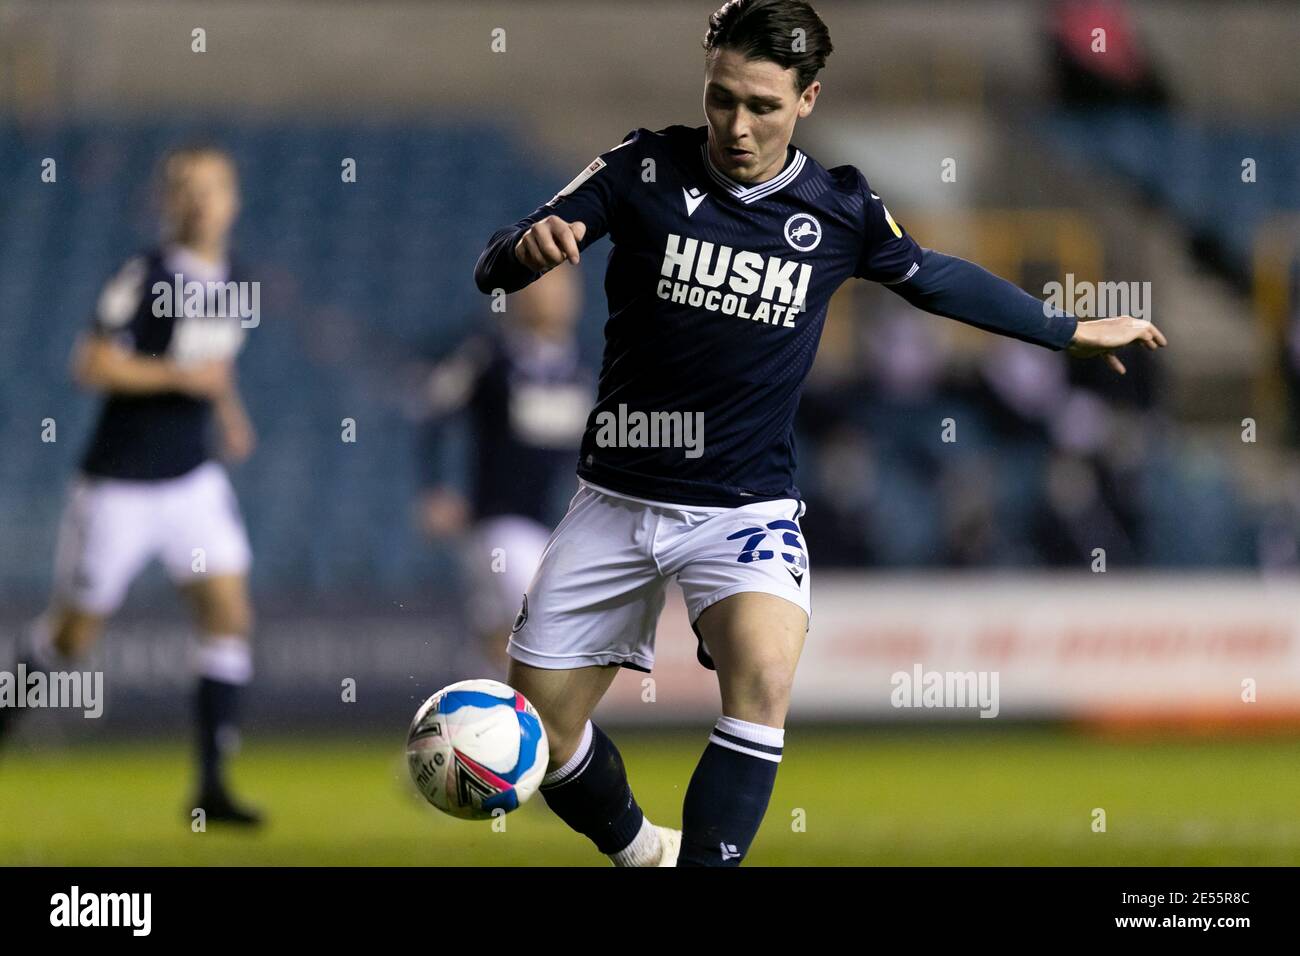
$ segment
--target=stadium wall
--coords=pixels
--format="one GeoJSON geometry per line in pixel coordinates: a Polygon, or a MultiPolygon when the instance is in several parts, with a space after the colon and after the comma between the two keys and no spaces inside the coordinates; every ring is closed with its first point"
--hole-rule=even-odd
{"type": "MultiPolygon", "coordinates": [[[[552,151],[572,149],[566,160],[586,159],[633,110],[645,126],[680,121],[682,106],[698,104],[702,35],[712,2],[601,3],[576,1],[432,3],[289,0],[272,4],[139,0],[110,4],[13,0],[0,3],[0,109],[43,118],[89,113],[230,112],[365,118],[382,112],[427,120],[430,114],[518,120],[552,151]],[[505,51],[493,52],[487,24],[504,28],[505,51]],[[206,30],[206,53],[192,52],[191,33],[206,30]]],[[[816,4],[831,27],[837,48],[825,75],[828,90],[818,108],[826,115],[869,102],[928,104],[959,101],[973,108],[990,99],[1040,99],[1048,95],[1043,27],[1049,5],[1032,0],[913,2],[823,2],[816,4]]],[[[1300,17],[1278,16],[1286,2],[1168,2],[1130,4],[1143,41],[1185,107],[1194,112],[1244,120],[1300,112],[1294,53],[1300,46],[1300,17]]]]}
{"type": "MultiPolygon", "coordinates": [[[[1300,717],[1300,594],[1292,584],[1243,577],[1135,574],[1122,575],[871,574],[826,573],[817,576],[811,628],[796,682],[791,721],[952,721],[983,724],[982,711],[999,720],[1062,720],[1118,727],[1170,724],[1180,729],[1294,727],[1300,717]],[[927,696],[939,683],[972,691],[965,700],[927,696]]],[[[262,620],[256,644],[257,681],[249,704],[251,730],[401,728],[424,697],[451,681],[487,671],[458,622],[444,611],[395,610],[360,616],[298,614],[262,620]]],[[[67,712],[31,721],[36,733],[56,736],[126,732],[174,733],[191,689],[188,628],[182,618],[117,622],[86,668],[104,670],[106,720],[81,720],[67,712]]],[[[660,623],[654,674],[623,670],[598,714],[612,724],[706,724],[719,711],[716,679],[696,662],[696,641],[675,587],[660,623]]]]}

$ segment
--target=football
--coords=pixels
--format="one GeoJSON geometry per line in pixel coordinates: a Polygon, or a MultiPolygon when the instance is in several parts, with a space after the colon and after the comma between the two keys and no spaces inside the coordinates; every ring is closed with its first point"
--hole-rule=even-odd
{"type": "Polygon", "coordinates": [[[406,749],[409,772],[419,792],[438,809],[460,819],[489,819],[499,811],[511,812],[526,802],[538,789],[546,769],[548,748],[546,734],[536,710],[524,696],[503,682],[476,678],[449,685],[428,698],[417,711],[409,730],[406,749]]]}

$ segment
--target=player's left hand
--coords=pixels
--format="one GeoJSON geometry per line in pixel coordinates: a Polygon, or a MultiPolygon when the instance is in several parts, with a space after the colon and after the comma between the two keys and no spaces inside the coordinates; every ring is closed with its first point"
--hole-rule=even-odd
{"type": "Polygon", "coordinates": [[[1155,350],[1168,344],[1164,334],[1148,320],[1123,315],[1116,317],[1079,321],[1075,335],[1068,347],[1069,354],[1075,357],[1086,358],[1103,355],[1111,368],[1119,374],[1125,374],[1127,369],[1113,350],[1135,342],[1140,342],[1148,349],[1155,350]]]}

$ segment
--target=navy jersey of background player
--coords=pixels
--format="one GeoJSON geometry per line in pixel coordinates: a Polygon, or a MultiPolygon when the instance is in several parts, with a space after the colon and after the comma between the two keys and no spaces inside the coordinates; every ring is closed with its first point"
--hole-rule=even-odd
{"type": "MultiPolygon", "coordinates": [[[[183,364],[234,358],[243,342],[244,331],[239,316],[221,316],[215,299],[210,298],[203,315],[176,315],[174,295],[169,308],[155,308],[157,283],[173,289],[178,273],[183,282],[234,282],[233,270],[211,266],[182,249],[155,249],[129,260],[105,286],[99,298],[92,322],[94,331],[141,355],[167,358],[183,364]]],[[[93,476],[129,480],[156,480],[182,476],[211,457],[210,442],[211,402],[177,392],[134,395],[111,393],[104,402],[82,466],[83,473],[93,476]]]]}
{"type": "MultiPolygon", "coordinates": [[[[827,170],[792,145],[782,173],[753,187],[735,183],[715,168],[707,155],[707,127],[672,126],[656,133],[638,128],[618,147],[602,155],[547,204],[503,234],[551,215],[585,224],[584,247],[608,232],[614,242],[605,283],[610,312],[597,403],[589,420],[579,459],[579,475],[598,485],[636,496],[689,504],[733,506],[754,499],[797,497],[792,427],[799,391],[813,361],[831,294],[852,275],[892,283],[914,272],[922,256],[917,244],[898,227],[859,171],[849,165],[827,170]],[[680,448],[598,447],[596,421],[601,412],[619,413],[620,404],[629,411],[704,413],[703,455],[688,459],[680,448]]],[[[532,275],[509,255],[515,278],[523,285],[532,275]]]]}
{"type": "MultiPolygon", "coordinates": [[[[426,443],[434,447],[441,441],[447,417],[463,413],[471,431],[471,479],[469,495],[475,521],[508,514],[529,517],[547,526],[554,525],[555,503],[572,482],[574,452],[579,446],[594,389],[592,370],[581,362],[576,342],[547,341],[521,330],[505,327],[476,335],[436,368],[432,381],[435,421],[426,435],[426,443]]],[[[437,463],[442,457],[432,447],[422,458],[427,463],[437,463]]]]}

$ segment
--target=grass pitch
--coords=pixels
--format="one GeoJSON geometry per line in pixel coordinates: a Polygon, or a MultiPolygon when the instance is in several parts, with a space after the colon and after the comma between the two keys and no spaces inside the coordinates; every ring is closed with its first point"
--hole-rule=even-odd
{"type": "MultiPolygon", "coordinates": [[[[978,731],[865,729],[831,731],[794,727],[787,735],[787,750],[769,812],[746,865],[1300,865],[1300,739],[1110,739],[1023,728],[978,731]],[[1106,833],[1093,831],[1094,808],[1105,810],[1106,833]]],[[[0,755],[0,863],[12,865],[606,865],[604,858],[550,814],[539,797],[505,819],[505,831],[447,817],[418,800],[407,780],[399,736],[394,739],[252,739],[233,769],[238,790],[269,813],[270,823],[255,835],[212,828],[192,833],[184,807],[192,772],[188,750],[181,744],[111,744],[38,752],[13,747],[0,755]]],[[[616,732],[638,800],[655,822],[678,825],[685,786],[704,743],[704,734],[616,732]]]]}

